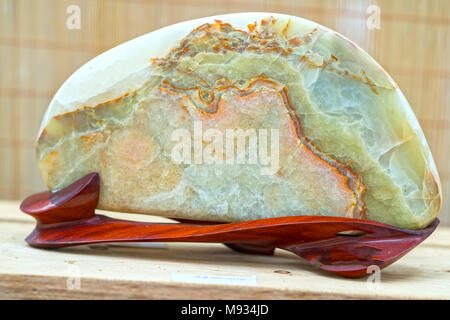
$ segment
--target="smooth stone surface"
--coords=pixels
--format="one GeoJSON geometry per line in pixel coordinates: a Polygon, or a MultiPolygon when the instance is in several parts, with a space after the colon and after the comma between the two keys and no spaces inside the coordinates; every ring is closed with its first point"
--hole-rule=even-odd
{"type": "MultiPolygon", "coordinates": [[[[333,31],[301,18],[268,13],[242,13],[189,21],[158,30],[121,45],[93,59],[71,76],[56,94],[43,120],[37,148],[39,169],[48,187],[53,190],[66,186],[89,172],[95,171],[101,174],[101,194],[99,208],[119,211],[155,214],[175,218],[220,221],[236,221],[290,215],[322,215],[364,218],[415,230],[426,226],[437,216],[441,203],[440,182],[434,162],[420,127],[407,101],[395,83],[375,61],[356,45],[333,31]],[[226,163],[226,131],[238,129],[256,133],[258,152],[264,149],[272,156],[278,149],[279,157],[263,164],[260,152],[256,164],[226,163]],[[171,156],[179,141],[174,140],[174,133],[181,129],[191,137],[190,162],[176,163],[171,156]],[[203,136],[199,144],[194,143],[200,128],[203,136]],[[206,163],[206,155],[214,155],[215,163],[206,163]],[[267,135],[267,146],[261,146],[265,131],[267,135]],[[199,148],[203,159],[197,158],[199,148]]],[[[244,154],[250,159],[253,154],[250,134],[244,154]]]]}

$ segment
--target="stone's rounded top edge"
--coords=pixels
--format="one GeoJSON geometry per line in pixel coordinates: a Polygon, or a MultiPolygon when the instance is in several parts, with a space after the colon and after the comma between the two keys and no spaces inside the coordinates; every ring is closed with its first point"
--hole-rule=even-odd
{"type": "Polygon", "coordinates": [[[129,40],[98,55],[83,65],[70,76],[62,85],[56,93],[49,105],[42,121],[38,136],[39,137],[49,120],[56,115],[74,110],[83,105],[94,105],[111,99],[138,88],[146,79],[150,70],[150,59],[163,57],[194,29],[203,24],[219,20],[224,23],[230,23],[235,29],[248,30],[247,26],[268,17],[273,17],[281,20],[290,21],[293,30],[310,30],[317,28],[338,36],[356,48],[357,55],[370,64],[375,73],[382,77],[395,88],[396,84],[378,63],[368,54],[356,44],[344,36],[315,22],[296,16],[270,12],[241,12],[200,18],[181,22],[167,26],[129,40]]]}

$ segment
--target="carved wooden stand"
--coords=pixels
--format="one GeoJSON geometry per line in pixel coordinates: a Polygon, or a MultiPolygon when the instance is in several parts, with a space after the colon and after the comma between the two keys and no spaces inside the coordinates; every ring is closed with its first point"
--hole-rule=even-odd
{"type": "Polygon", "coordinates": [[[428,237],[437,227],[439,220],[435,219],[427,228],[420,230],[409,230],[371,221],[345,218],[318,216],[294,216],[264,219],[233,223],[219,223],[183,220],[178,223],[146,223],[115,219],[94,213],[99,199],[100,178],[97,173],[91,173],[62,190],[52,193],[47,191],[30,196],[23,201],[20,208],[24,212],[34,217],[38,221],[35,229],[25,240],[32,246],[42,248],[52,248],[106,242],[123,242],[137,241],[160,242],[199,242],[222,243],[237,251],[249,253],[271,255],[276,247],[289,251],[326,271],[346,277],[359,277],[367,274],[367,268],[373,265],[384,268],[400,258],[428,237]]]}

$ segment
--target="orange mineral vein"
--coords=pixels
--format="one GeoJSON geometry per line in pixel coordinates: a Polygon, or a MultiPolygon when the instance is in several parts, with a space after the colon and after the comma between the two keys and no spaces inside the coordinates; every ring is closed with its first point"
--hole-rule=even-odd
{"type": "Polygon", "coordinates": [[[201,87],[177,88],[171,85],[168,81],[164,81],[158,89],[162,95],[179,96],[179,106],[194,120],[201,120],[204,128],[219,128],[223,129],[237,127],[242,120],[242,114],[237,110],[236,105],[242,110],[246,110],[246,114],[256,119],[263,114],[269,114],[269,110],[252,112],[252,108],[256,105],[261,109],[264,104],[264,95],[268,96],[272,95],[272,101],[277,101],[278,104],[273,104],[269,106],[273,109],[275,105],[281,105],[286,117],[280,127],[283,132],[282,136],[288,138],[283,142],[286,152],[296,153],[298,166],[309,162],[311,172],[328,172],[338,184],[334,187],[349,193],[352,199],[345,215],[354,218],[365,218],[366,207],[363,199],[366,188],[362,182],[361,177],[348,166],[343,164],[322,152],[306,137],[302,130],[300,119],[290,103],[286,86],[281,85],[264,76],[260,75],[247,81],[247,85],[243,90],[230,81],[224,80],[224,84],[209,91],[204,99],[204,91],[201,87]],[[230,106],[230,98],[224,99],[224,93],[231,94],[235,107],[230,106]],[[190,104],[193,108],[187,109],[186,104],[190,104]],[[257,91],[263,87],[265,91],[257,91]]]}

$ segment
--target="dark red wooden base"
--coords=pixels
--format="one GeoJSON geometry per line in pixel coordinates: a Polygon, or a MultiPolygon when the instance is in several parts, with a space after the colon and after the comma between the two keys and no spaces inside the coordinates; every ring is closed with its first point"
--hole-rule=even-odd
{"type": "Polygon", "coordinates": [[[233,223],[220,223],[182,220],[178,223],[146,223],[115,219],[94,213],[99,199],[100,178],[97,173],[90,173],[66,188],[56,192],[44,192],[30,196],[23,201],[20,207],[22,211],[33,216],[37,221],[36,227],[26,240],[31,246],[42,248],[52,248],[106,242],[128,242],[133,241],[166,242],[199,242],[222,243],[237,251],[249,253],[271,255],[278,248],[290,251],[322,269],[346,277],[359,277],[367,274],[367,268],[373,265],[384,268],[400,258],[428,237],[437,227],[439,220],[434,220],[427,228],[420,230],[408,230],[376,222],[366,220],[319,216],[294,216],[264,219],[233,223]]]}

